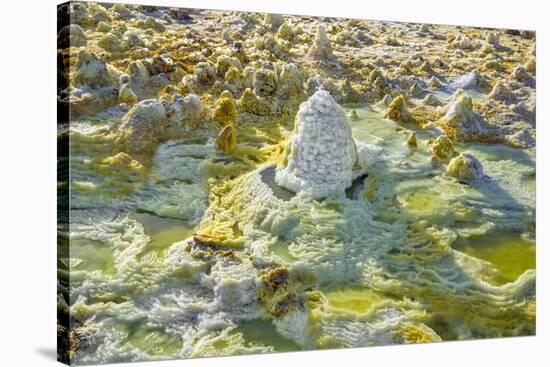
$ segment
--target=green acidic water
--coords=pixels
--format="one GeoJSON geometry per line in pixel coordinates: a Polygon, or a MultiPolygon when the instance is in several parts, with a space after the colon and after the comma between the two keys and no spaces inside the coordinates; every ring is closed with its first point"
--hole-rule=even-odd
{"type": "Polygon", "coordinates": [[[417,191],[413,192],[406,198],[405,205],[406,208],[414,212],[429,212],[440,209],[444,204],[444,202],[439,193],[427,190],[426,190],[424,191],[417,191]]]}
{"type": "Polygon", "coordinates": [[[524,239],[519,233],[511,232],[503,232],[499,233],[492,233],[478,238],[460,239],[453,245],[454,249],[464,252],[469,255],[490,262],[499,272],[498,276],[495,280],[495,284],[502,284],[515,281],[521,274],[530,269],[535,269],[536,265],[536,246],[534,241],[524,239]]]}
{"type": "Polygon", "coordinates": [[[257,320],[249,321],[241,323],[235,331],[241,333],[247,343],[263,344],[267,346],[272,346],[276,352],[285,352],[296,351],[301,349],[295,342],[280,335],[275,328],[275,327],[270,320],[257,320]]]}
{"type": "Polygon", "coordinates": [[[193,228],[188,225],[183,221],[175,219],[161,217],[145,213],[138,213],[133,216],[137,220],[144,226],[145,233],[152,239],[145,247],[141,253],[141,256],[154,252],[160,256],[164,255],[166,249],[174,243],[185,239],[189,237],[193,234],[193,228]]]}
{"type": "Polygon", "coordinates": [[[271,249],[273,254],[281,259],[286,262],[291,263],[296,262],[297,258],[291,254],[288,248],[288,243],[285,242],[281,240],[277,240],[272,246],[270,246],[271,249]]]}
{"type": "Polygon", "coordinates": [[[323,292],[327,299],[330,307],[336,309],[360,314],[361,313],[365,313],[372,309],[372,307],[389,298],[384,295],[369,288],[343,288],[339,289],[334,289],[323,292]]]}
{"type": "Polygon", "coordinates": [[[148,354],[154,356],[176,356],[182,347],[183,342],[180,336],[167,333],[161,329],[152,328],[143,323],[137,323],[128,328],[128,341],[134,346],[148,354]]]}
{"type": "Polygon", "coordinates": [[[70,250],[70,254],[71,258],[79,260],[74,267],[74,270],[94,271],[99,270],[106,274],[112,274],[116,272],[112,250],[106,245],[101,242],[83,238],[71,239],[70,250]]]}

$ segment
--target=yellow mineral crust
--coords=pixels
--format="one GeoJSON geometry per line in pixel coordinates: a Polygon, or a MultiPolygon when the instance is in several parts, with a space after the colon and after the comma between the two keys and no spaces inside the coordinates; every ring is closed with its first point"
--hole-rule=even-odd
{"type": "Polygon", "coordinates": [[[451,159],[455,153],[452,141],[446,136],[442,135],[437,137],[431,144],[432,159],[438,161],[451,159]]]}
{"type": "Polygon", "coordinates": [[[415,122],[413,117],[407,108],[405,100],[403,96],[399,95],[392,100],[385,112],[385,117],[397,121],[406,123],[409,122],[415,122]]]}
{"type": "Polygon", "coordinates": [[[232,125],[226,125],[220,132],[216,139],[216,143],[218,147],[221,151],[225,153],[229,153],[233,152],[237,143],[237,133],[236,128],[232,125]]]}
{"type": "Polygon", "coordinates": [[[462,180],[470,182],[477,179],[484,177],[483,167],[477,158],[470,152],[463,152],[458,156],[452,159],[449,163],[446,170],[445,174],[462,180]]]}
{"type": "Polygon", "coordinates": [[[290,273],[287,268],[277,268],[263,274],[260,278],[263,283],[263,287],[258,291],[258,297],[266,312],[276,318],[280,318],[297,308],[299,300],[293,285],[290,273]]]}
{"type": "Polygon", "coordinates": [[[249,87],[243,93],[241,97],[237,102],[237,105],[240,111],[254,114],[259,115],[269,115],[272,109],[270,104],[268,101],[260,99],[249,87]]]}
{"type": "Polygon", "coordinates": [[[227,95],[222,95],[216,103],[215,107],[212,113],[212,119],[216,122],[222,127],[229,125],[235,125],[236,121],[236,104],[230,93],[226,94],[227,95]]]}
{"type": "Polygon", "coordinates": [[[417,139],[416,134],[415,132],[411,132],[407,137],[406,142],[404,143],[410,147],[417,147],[417,139]]]}

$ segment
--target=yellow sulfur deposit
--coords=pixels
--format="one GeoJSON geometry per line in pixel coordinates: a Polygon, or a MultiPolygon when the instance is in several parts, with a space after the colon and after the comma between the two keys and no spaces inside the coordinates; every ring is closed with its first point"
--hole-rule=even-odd
{"type": "Polygon", "coordinates": [[[235,148],[237,141],[237,133],[236,128],[232,125],[226,125],[220,132],[217,137],[216,142],[219,150],[225,153],[232,153],[235,148]]]}
{"type": "Polygon", "coordinates": [[[390,119],[401,122],[413,122],[413,118],[410,112],[408,111],[405,100],[403,96],[400,95],[394,98],[393,98],[385,112],[385,116],[390,119]]]}
{"type": "Polygon", "coordinates": [[[455,153],[452,141],[446,136],[442,135],[437,137],[431,144],[431,151],[433,160],[448,160],[452,158],[455,153]]]}
{"type": "Polygon", "coordinates": [[[214,109],[212,113],[212,119],[216,122],[223,127],[229,125],[234,125],[236,122],[236,104],[230,93],[226,93],[225,95],[222,95],[216,103],[214,109]]]}

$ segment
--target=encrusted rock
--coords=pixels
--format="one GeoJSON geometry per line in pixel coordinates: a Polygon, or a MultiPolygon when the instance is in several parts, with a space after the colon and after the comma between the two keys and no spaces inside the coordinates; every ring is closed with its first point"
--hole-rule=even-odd
{"type": "Polygon", "coordinates": [[[345,79],[344,85],[343,83],[340,88],[340,92],[342,96],[342,103],[357,103],[362,102],[363,98],[361,94],[353,87],[349,79],[345,79]]]}
{"type": "Polygon", "coordinates": [[[130,83],[133,85],[143,86],[149,80],[150,76],[149,72],[141,60],[137,60],[129,63],[126,72],[130,79],[130,83]]]}
{"type": "Polygon", "coordinates": [[[397,47],[402,46],[402,43],[397,39],[395,37],[387,36],[388,37],[384,37],[383,42],[385,44],[388,46],[397,47]]]}
{"type": "Polygon", "coordinates": [[[454,147],[451,140],[445,135],[441,135],[436,138],[431,144],[432,159],[437,161],[448,160],[452,158],[455,154],[454,147]]]}
{"type": "Polygon", "coordinates": [[[526,82],[532,79],[531,78],[531,77],[524,66],[522,65],[517,65],[513,70],[511,74],[511,78],[520,82],[526,82]]]}
{"type": "Polygon", "coordinates": [[[229,69],[233,67],[239,70],[242,68],[241,63],[241,61],[236,57],[229,56],[225,55],[221,55],[217,57],[216,70],[218,76],[224,76],[229,69]]]}
{"type": "Polygon", "coordinates": [[[493,88],[487,97],[490,99],[504,101],[511,99],[512,95],[512,93],[508,86],[502,82],[501,81],[497,81],[494,86],[493,88]]]}
{"type": "Polygon", "coordinates": [[[488,32],[486,36],[486,42],[496,48],[500,47],[500,39],[498,33],[492,32],[488,32]]]}
{"type": "Polygon", "coordinates": [[[165,26],[159,21],[153,17],[148,16],[145,20],[140,20],[137,24],[138,28],[148,29],[152,29],[158,32],[164,32],[165,30],[165,26]]]}
{"type": "Polygon", "coordinates": [[[98,46],[110,52],[120,51],[122,48],[122,41],[114,34],[109,32],[102,38],[98,41],[98,46]]]}
{"type": "Polygon", "coordinates": [[[314,198],[319,199],[334,194],[344,193],[345,188],[351,186],[353,175],[353,170],[357,162],[357,154],[350,127],[343,109],[338,105],[327,91],[320,90],[302,104],[296,118],[296,126],[295,133],[289,140],[285,149],[285,157],[281,165],[277,167],[275,179],[278,184],[294,192],[301,192],[314,198]]]}
{"type": "Polygon", "coordinates": [[[417,83],[413,83],[409,89],[409,95],[413,97],[417,97],[424,93],[424,89],[417,83]]]}
{"type": "Polygon", "coordinates": [[[120,16],[124,18],[129,17],[132,15],[131,11],[129,10],[125,4],[115,3],[112,8],[112,10],[120,16]]]}
{"type": "Polygon", "coordinates": [[[478,118],[472,108],[472,99],[462,90],[460,89],[455,92],[447,106],[445,116],[442,118],[445,124],[452,127],[472,127],[478,119],[478,118]]]}
{"type": "Polygon", "coordinates": [[[241,72],[235,67],[231,67],[225,74],[224,78],[225,84],[225,88],[235,95],[238,95],[245,85],[243,76],[241,72]]]}
{"type": "Polygon", "coordinates": [[[358,121],[360,118],[356,110],[355,109],[351,111],[348,114],[349,118],[354,121],[358,121]]]}
{"type": "Polygon", "coordinates": [[[166,120],[166,109],[162,102],[155,99],[150,99],[142,101],[136,105],[124,116],[123,121],[133,128],[144,132],[154,126],[158,122],[166,120]]]}
{"type": "Polygon", "coordinates": [[[111,17],[107,10],[102,6],[98,4],[93,3],[89,3],[89,12],[91,20],[95,23],[102,22],[111,21],[111,17]]]}
{"type": "Polygon", "coordinates": [[[234,125],[236,121],[236,103],[232,96],[230,92],[224,91],[216,103],[215,107],[212,113],[212,119],[217,122],[221,126],[234,125]]]}
{"type": "Polygon", "coordinates": [[[403,96],[399,95],[392,100],[385,112],[385,117],[396,121],[403,122],[411,122],[413,119],[411,113],[408,111],[405,100],[403,96]]]}
{"type": "Polygon", "coordinates": [[[440,57],[436,57],[431,63],[432,67],[435,67],[441,69],[447,69],[448,67],[448,66],[440,57]]]}
{"type": "Polygon", "coordinates": [[[127,85],[126,84],[121,87],[121,88],[119,92],[119,99],[122,103],[133,104],[137,102],[138,98],[131,88],[127,85]]]}
{"type": "Polygon", "coordinates": [[[325,29],[323,25],[318,25],[317,30],[313,44],[309,51],[309,56],[322,59],[328,59],[333,58],[332,48],[325,29]]]}
{"type": "Polygon", "coordinates": [[[535,74],[536,70],[536,61],[535,57],[529,57],[529,58],[524,65],[525,70],[530,73],[533,74],[535,74]]]}
{"type": "Polygon", "coordinates": [[[103,21],[100,21],[97,26],[96,29],[96,31],[106,33],[111,31],[112,27],[111,25],[103,21]]]}
{"type": "Polygon", "coordinates": [[[438,89],[441,87],[441,83],[437,77],[433,76],[428,82],[428,86],[433,89],[438,89]]]}
{"type": "Polygon", "coordinates": [[[70,24],[62,28],[57,36],[58,48],[76,47],[87,46],[87,39],[85,34],[83,28],[78,25],[74,24],[70,24]]]}
{"type": "Polygon", "coordinates": [[[525,30],[521,30],[520,32],[520,36],[523,38],[527,39],[531,39],[535,38],[535,32],[533,31],[525,30]]]}
{"type": "Polygon", "coordinates": [[[227,125],[221,130],[216,139],[217,148],[224,153],[232,153],[235,148],[237,140],[237,132],[235,127],[231,124],[227,125]]]}
{"type": "Polygon", "coordinates": [[[200,119],[202,115],[203,109],[203,105],[199,97],[193,94],[190,94],[184,97],[178,95],[174,97],[174,103],[173,105],[176,111],[181,111],[178,116],[182,119],[186,119],[193,123],[197,123],[200,119]]]}
{"type": "Polygon", "coordinates": [[[76,66],[77,70],[75,77],[76,85],[88,85],[92,87],[100,87],[111,86],[116,83],[116,79],[105,61],[95,54],[83,50],[78,53],[78,61],[76,66]]]}
{"type": "Polygon", "coordinates": [[[284,268],[276,268],[262,275],[261,278],[264,286],[258,291],[258,298],[267,313],[277,319],[281,318],[298,307],[299,307],[299,300],[296,291],[292,285],[292,281],[288,269],[284,268]]]}
{"type": "Polygon", "coordinates": [[[534,147],[536,143],[536,139],[534,135],[534,130],[526,129],[522,129],[514,134],[507,137],[508,139],[513,145],[524,148],[534,147]]]}
{"type": "Polygon", "coordinates": [[[271,107],[271,103],[263,99],[260,99],[249,87],[242,93],[241,98],[237,101],[237,105],[240,111],[254,114],[259,115],[269,115],[272,109],[271,107]]]}
{"type": "Polygon", "coordinates": [[[427,94],[422,101],[422,104],[429,106],[440,106],[441,104],[441,103],[437,98],[435,95],[430,93],[431,94],[427,94]]]}
{"type": "Polygon", "coordinates": [[[429,61],[426,60],[420,65],[419,70],[421,71],[430,74],[434,72],[434,71],[429,61]]]}
{"type": "Polygon", "coordinates": [[[301,96],[303,92],[303,77],[298,68],[295,64],[290,63],[283,66],[279,77],[279,81],[278,94],[285,97],[296,96],[301,96]]]}
{"type": "Polygon", "coordinates": [[[430,32],[429,25],[425,23],[423,25],[422,23],[420,27],[419,28],[419,32],[422,33],[428,33],[430,32]]]}
{"type": "Polygon", "coordinates": [[[417,143],[417,139],[416,134],[415,132],[411,132],[407,137],[405,143],[407,146],[416,148],[418,146],[417,143]]]}
{"type": "Polygon", "coordinates": [[[194,78],[196,83],[203,86],[211,86],[215,82],[216,78],[216,68],[214,64],[210,62],[200,62],[196,64],[194,72],[194,78]]]}
{"type": "Polygon", "coordinates": [[[183,137],[190,129],[193,123],[196,123],[200,117],[202,112],[202,104],[197,96],[193,95],[184,96],[178,95],[173,97],[173,102],[166,100],[149,99],[141,101],[133,106],[127,114],[122,118],[121,133],[121,138],[128,152],[137,153],[151,153],[159,143],[171,139],[175,139],[183,137]]]}
{"type": "Polygon", "coordinates": [[[277,87],[275,74],[272,70],[264,69],[260,69],[256,71],[254,76],[253,87],[256,95],[261,96],[269,96],[273,95],[276,91],[277,87]]]}
{"type": "MultiPolygon", "coordinates": [[[[122,35],[122,39],[125,47],[128,48],[134,48],[143,47],[146,45],[140,34],[133,30],[127,30],[129,31],[125,31],[122,35]]],[[[113,33],[115,33],[116,35],[116,33],[113,29],[113,33]]]]}
{"type": "Polygon", "coordinates": [[[468,36],[462,35],[460,35],[454,39],[451,44],[452,46],[456,48],[465,50],[469,50],[473,48],[473,44],[471,40],[468,36]]]}
{"type": "Polygon", "coordinates": [[[272,32],[277,32],[277,31],[285,22],[283,16],[279,14],[266,14],[263,21],[264,25],[272,32]]]}
{"type": "Polygon", "coordinates": [[[487,79],[476,70],[475,70],[461,76],[451,83],[451,87],[459,89],[480,89],[478,88],[485,89],[488,85],[487,79]]]}
{"type": "Polygon", "coordinates": [[[462,153],[458,156],[452,159],[449,163],[446,170],[445,175],[449,176],[454,177],[462,181],[470,182],[481,179],[486,176],[481,163],[471,152],[467,151],[462,153]]]}
{"type": "Polygon", "coordinates": [[[287,41],[291,41],[294,37],[294,33],[291,27],[285,22],[279,27],[279,28],[277,32],[277,36],[282,39],[287,41]]]}

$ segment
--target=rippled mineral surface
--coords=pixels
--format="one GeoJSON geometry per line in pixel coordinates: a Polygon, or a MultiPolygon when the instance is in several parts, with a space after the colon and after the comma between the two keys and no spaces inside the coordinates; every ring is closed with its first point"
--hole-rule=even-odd
{"type": "Polygon", "coordinates": [[[58,314],[69,323],[59,325],[62,359],[77,364],[102,363],[476,339],[535,334],[535,36],[534,32],[435,25],[73,2],[59,7],[59,15],[67,24],[58,30],[58,108],[69,109],[68,121],[59,121],[60,196],[67,195],[69,218],[60,217],[58,229],[58,314]]]}

